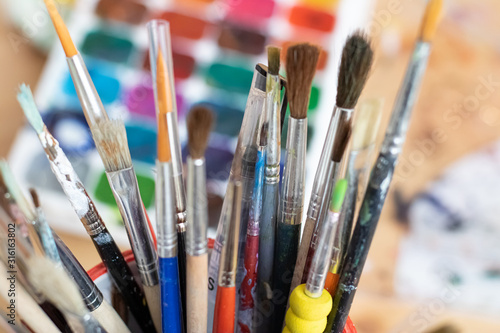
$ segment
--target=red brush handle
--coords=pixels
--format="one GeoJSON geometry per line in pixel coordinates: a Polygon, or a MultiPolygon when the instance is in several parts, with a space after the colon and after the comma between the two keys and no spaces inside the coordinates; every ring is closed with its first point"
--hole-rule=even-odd
{"type": "Polygon", "coordinates": [[[213,333],[233,333],[235,324],[235,307],[236,287],[223,287],[219,286],[217,289],[215,309],[214,318],[213,333]]]}

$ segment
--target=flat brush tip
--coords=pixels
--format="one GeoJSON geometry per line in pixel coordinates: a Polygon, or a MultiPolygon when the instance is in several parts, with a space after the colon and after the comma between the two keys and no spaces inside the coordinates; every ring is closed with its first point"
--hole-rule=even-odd
{"type": "Polygon", "coordinates": [[[214,117],[213,112],[207,108],[202,106],[196,106],[192,108],[187,117],[188,139],[188,146],[191,157],[195,159],[201,158],[204,156],[208,143],[210,133],[213,125],[214,117]]]}
{"type": "Polygon", "coordinates": [[[107,172],[114,172],[132,167],[132,162],[130,154],[125,127],[122,121],[118,120],[102,120],[97,125],[92,128],[92,131],[95,143],[104,165],[107,172]]]}
{"type": "Polygon", "coordinates": [[[75,56],[78,52],[69,33],[68,29],[58,11],[54,0],[44,0],[44,2],[59,38],[67,58],[75,56]]]}
{"type": "Polygon", "coordinates": [[[365,101],[361,104],[354,128],[353,133],[353,139],[352,150],[361,150],[373,144],[376,140],[381,120],[383,103],[383,100],[379,98],[373,98],[365,101]]]}
{"type": "Polygon", "coordinates": [[[17,95],[17,99],[29,123],[37,133],[42,133],[44,126],[44,124],[37,107],[31,90],[26,84],[22,84],[19,88],[19,91],[17,95]]]}
{"type": "Polygon", "coordinates": [[[320,52],[320,47],[307,43],[300,43],[292,45],[288,48],[286,58],[287,88],[287,92],[289,101],[291,117],[297,119],[303,119],[307,117],[308,106],[312,83],[316,70],[317,63],[320,52]]]}
{"type": "Polygon", "coordinates": [[[269,74],[276,75],[280,74],[279,73],[280,65],[280,55],[281,49],[277,47],[273,46],[269,46],[267,49],[268,55],[268,68],[269,74]]]}
{"type": "Polygon", "coordinates": [[[443,5],[443,0],[429,0],[426,8],[421,27],[420,32],[420,39],[425,42],[431,42],[433,39],[441,16],[443,5]]]}

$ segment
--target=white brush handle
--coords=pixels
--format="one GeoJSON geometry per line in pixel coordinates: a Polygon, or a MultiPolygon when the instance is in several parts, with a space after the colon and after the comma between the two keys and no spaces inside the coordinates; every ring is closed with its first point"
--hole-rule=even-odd
{"type": "Polygon", "coordinates": [[[147,286],[143,285],[144,293],[147,300],[148,306],[157,332],[162,332],[161,309],[161,297],[160,288],[159,284],[154,286],[147,286]]]}
{"type": "Polygon", "coordinates": [[[93,316],[107,333],[131,333],[129,329],[115,310],[105,299],[100,306],[92,312],[93,316]]]}
{"type": "Polygon", "coordinates": [[[187,294],[186,300],[187,306],[187,333],[207,333],[207,319],[208,297],[208,290],[207,286],[208,276],[208,256],[206,253],[199,256],[187,256],[187,274],[186,286],[187,294]]]}

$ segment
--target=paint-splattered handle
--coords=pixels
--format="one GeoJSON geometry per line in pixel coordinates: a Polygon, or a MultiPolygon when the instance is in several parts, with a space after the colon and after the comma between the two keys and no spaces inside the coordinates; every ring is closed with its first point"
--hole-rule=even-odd
{"type": "Polygon", "coordinates": [[[240,295],[238,313],[238,332],[253,332],[253,315],[255,303],[255,298],[257,274],[257,270],[259,243],[259,236],[255,236],[247,235],[244,261],[245,274],[240,289],[240,295]]]}

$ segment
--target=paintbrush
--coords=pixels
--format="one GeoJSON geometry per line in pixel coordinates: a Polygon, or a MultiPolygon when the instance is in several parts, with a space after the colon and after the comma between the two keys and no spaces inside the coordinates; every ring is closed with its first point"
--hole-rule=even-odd
{"type": "Polygon", "coordinates": [[[132,163],[127,141],[126,131],[123,122],[116,120],[101,120],[94,130],[94,141],[105,167],[108,180],[124,222],[137,266],[150,312],[157,331],[161,331],[160,291],[158,269],[158,257],[155,249],[142,200],[140,196],[136,175],[132,163]]]}
{"type": "Polygon", "coordinates": [[[236,271],[237,267],[239,227],[241,215],[242,193],[242,183],[236,180],[229,183],[226,194],[229,203],[222,212],[221,218],[223,221],[224,237],[222,241],[222,247],[218,277],[218,286],[214,314],[213,333],[233,333],[235,328],[236,306],[235,302],[236,298],[236,271]]]}
{"type": "MultiPolygon", "coordinates": [[[[104,299],[102,294],[84,269],[68,248],[57,235],[49,226],[49,230],[54,241],[60,260],[64,268],[78,286],[81,296],[87,308],[92,315],[107,332],[129,332],[127,327],[108,302],[104,299]]],[[[31,207],[28,203],[12,174],[6,162],[2,161],[0,164],[2,179],[6,180],[5,184],[12,201],[12,205],[18,206],[18,211],[19,221],[32,225],[37,229],[41,229],[35,225],[39,223],[31,207]]],[[[30,241],[25,243],[32,248],[27,254],[35,253],[35,248],[30,241]]],[[[57,313],[53,315],[57,317],[57,313]]]]}
{"type": "Polygon", "coordinates": [[[26,265],[28,269],[27,276],[31,284],[60,310],[64,314],[67,321],[75,332],[96,333],[105,331],[91,315],[80,296],[78,288],[74,281],[69,277],[62,267],[58,266],[47,258],[35,256],[26,259],[26,265]]]}
{"type": "Polygon", "coordinates": [[[194,107],[187,116],[188,140],[189,155],[187,159],[187,209],[189,225],[187,229],[186,247],[187,261],[187,279],[186,283],[187,295],[187,333],[202,333],[207,331],[208,290],[206,284],[208,277],[208,253],[207,244],[208,210],[206,179],[205,153],[214,119],[214,115],[209,109],[202,107],[194,107]]]}
{"type": "Polygon", "coordinates": [[[355,107],[365,85],[373,60],[373,53],[368,38],[357,31],[348,38],[343,49],[338,77],[336,105],[335,105],[316,173],[313,185],[305,224],[292,282],[292,289],[301,283],[306,283],[309,268],[317,242],[317,231],[328,209],[328,203],[336,180],[340,177],[339,172],[342,160],[348,141],[355,107]]]}
{"type": "MultiPolygon", "coordinates": [[[[247,102],[235,152],[230,171],[229,178],[229,183],[236,181],[240,181],[242,185],[241,223],[245,226],[240,228],[240,238],[243,234],[243,239],[239,239],[238,249],[244,248],[246,236],[246,224],[248,220],[248,216],[255,179],[254,175],[257,156],[257,144],[256,139],[260,116],[264,107],[266,83],[266,71],[263,65],[258,64],[255,68],[252,82],[247,102]]],[[[219,263],[224,237],[225,224],[226,219],[225,214],[221,214],[216,234],[213,250],[210,257],[208,275],[209,296],[208,311],[208,327],[209,332],[213,326],[214,310],[217,291],[217,283],[219,268],[219,263]]],[[[222,207],[222,212],[226,212],[230,211],[231,200],[226,193],[222,207]]],[[[234,185],[228,186],[228,189],[234,185]]]]}
{"type": "Polygon", "coordinates": [[[339,228],[335,236],[335,249],[325,287],[330,293],[333,296],[337,287],[339,270],[346,252],[352,230],[352,226],[355,215],[358,198],[363,196],[368,178],[367,171],[370,169],[375,148],[375,143],[381,119],[382,111],[382,101],[379,99],[372,99],[362,103],[356,119],[353,132],[352,145],[346,165],[347,165],[346,178],[349,184],[340,216],[339,228]]]}
{"type": "MultiPolygon", "coordinates": [[[[60,147],[58,142],[51,134],[43,122],[30,89],[25,85],[21,85],[17,98],[30,124],[36,132],[49,161],[52,170],[71,204],[90,237],[103,262],[108,270],[111,281],[118,287],[126,303],[139,324],[147,331],[152,327],[151,317],[145,304],[145,298],[128,265],[101,218],[93,202],[65,154],[60,147]]],[[[117,329],[126,329],[121,321],[117,323],[117,329]]]]}
{"type": "Polygon", "coordinates": [[[43,0],[46,6],[65,53],[69,70],[84,113],[91,130],[96,126],[98,121],[109,119],[101,100],[97,92],[81,55],[74,44],[66,26],[56,7],[54,0],[43,0]]]}
{"type": "Polygon", "coordinates": [[[237,332],[253,332],[253,319],[256,296],[257,268],[259,252],[259,241],[260,223],[262,211],[263,197],[264,169],[266,159],[265,150],[267,143],[267,131],[269,126],[266,111],[265,109],[260,118],[258,129],[257,145],[257,158],[255,168],[255,180],[249,212],[243,262],[244,273],[239,290],[238,317],[237,332]]]}
{"type": "MultiPolygon", "coordinates": [[[[157,107],[159,111],[157,117],[158,127],[157,146],[156,177],[156,211],[157,235],[157,249],[159,258],[161,299],[162,329],[163,332],[177,332],[179,333],[183,331],[181,299],[179,281],[179,270],[177,240],[175,201],[175,197],[172,170],[172,162],[167,122],[167,100],[159,97],[157,107]]],[[[158,62],[162,63],[160,52],[158,62]]],[[[163,88],[158,90],[163,93],[163,88]]]]}
{"type": "Polygon", "coordinates": [[[186,205],[186,198],[182,173],[183,167],[178,128],[176,99],[174,82],[172,54],[169,23],[163,20],[153,20],[147,23],[150,49],[150,60],[157,113],[165,113],[166,123],[168,127],[168,134],[171,153],[172,177],[174,188],[177,224],[177,228],[179,273],[183,311],[183,320],[185,326],[186,324],[186,264],[185,241],[187,224],[186,205]]]}
{"type": "Polygon", "coordinates": [[[442,0],[431,0],[427,6],[419,36],[402,85],[395,103],[386,134],[379,154],[370,176],[367,189],[362,202],[359,214],[341,271],[339,283],[334,299],[334,317],[331,332],[337,333],[342,332],[347,318],[368,253],[392,178],[397,161],[406,137],[412,109],[416,101],[430,53],[432,40],[434,36],[442,9],[442,0]]]}
{"type": "Polygon", "coordinates": [[[300,238],[304,193],[307,134],[307,114],[311,87],[320,51],[318,47],[305,43],[292,45],[288,49],[286,58],[287,90],[290,107],[290,117],[288,123],[288,128],[284,172],[282,181],[277,223],[273,278],[273,286],[276,294],[281,293],[279,301],[275,299],[275,308],[273,320],[274,331],[281,331],[287,305],[287,299],[290,292],[291,279],[296,261],[300,238]]]}
{"type": "Polygon", "coordinates": [[[327,323],[327,316],[330,312],[332,305],[332,300],[331,296],[324,288],[326,278],[330,261],[334,248],[333,240],[338,226],[340,212],[346,191],[347,187],[347,180],[341,179],[336,184],[330,203],[330,207],[325,220],[320,226],[318,245],[313,258],[306,284],[302,284],[295,288],[290,297],[290,308],[287,312],[285,321],[286,327],[283,332],[323,332],[327,323]]]}
{"type": "Polygon", "coordinates": [[[272,295],[272,277],[274,257],[275,237],[279,191],[280,161],[281,151],[281,128],[280,99],[280,80],[279,76],[280,62],[280,49],[272,46],[267,48],[268,54],[268,74],[266,78],[266,95],[265,110],[268,118],[267,145],[265,151],[265,165],[262,201],[263,201],[259,238],[257,284],[257,298],[256,303],[259,305],[255,314],[255,329],[258,331],[268,331],[271,329],[272,295]]]}
{"type": "MultiPolygon", "coordinates": [[[[29,327],[30,331],[36,333],[46,333],[61,332],[42,309],[28,293],[21,284],[17,283],[15,286],[15,301],[17,301],[17,305],[14,303],[13,317],[8,318],[11,327],[18,327],[22,322],[29,327]]],[[[17,279],[17,275],[16,272],[9,268],[0,260],[0,287],[4,292],[0,293],[0,297],[4,302],[3,309],[7,309],[6,312],[10,312],[9,306],[12,307],[12,298],[8,297],[7,291],[11,288],[11,283],[17,279]]]]}

